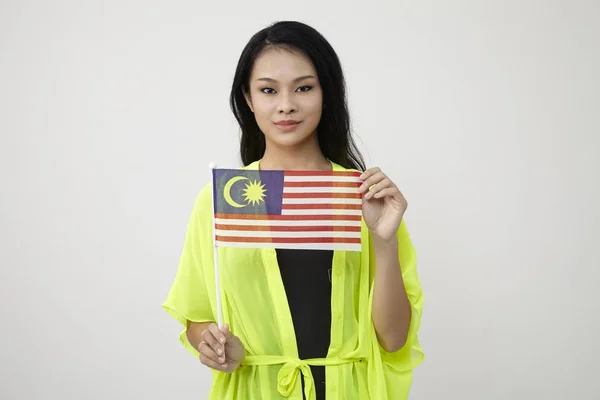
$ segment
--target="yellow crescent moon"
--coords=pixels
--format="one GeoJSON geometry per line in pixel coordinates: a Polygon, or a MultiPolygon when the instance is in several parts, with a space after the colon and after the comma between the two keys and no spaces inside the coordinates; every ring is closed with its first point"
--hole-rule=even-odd
{"type": "Polygon", "coordinates": [[[231,206],[233,207],[240,208],[246,207],[247,205],[240,204],[234,201],[232,197],[231,196],[231,189],[233,185],[234,184],[239,181],[243,180],[247,180],[248,178],[241,176],[236,176],[227,181],[227,182],[224,187],[224,191],[223,192],[225,201],[231,206]]]}

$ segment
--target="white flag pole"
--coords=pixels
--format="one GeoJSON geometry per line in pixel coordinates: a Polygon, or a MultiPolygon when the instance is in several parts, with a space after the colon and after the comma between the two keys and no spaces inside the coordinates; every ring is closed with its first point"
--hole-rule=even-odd
{"type": "Polygon", "coordinates": [[[211,171],[212,193],[213,191],[212,200],[213,207],[212,214],[213,239],[214,257],[214,269],[215,281],[217,309],[218,319],[217,321],[219,329],[223,327],[222,307],[221,294],[220,279],[220,275],[218,257],[218,248],[216,242],[216,230],[215,215],[216,209],[215,196],[214,194],[216,189],[214,179],[214,169],[216,168],[216,164],[212,161],[209,166],[211,171]]]}

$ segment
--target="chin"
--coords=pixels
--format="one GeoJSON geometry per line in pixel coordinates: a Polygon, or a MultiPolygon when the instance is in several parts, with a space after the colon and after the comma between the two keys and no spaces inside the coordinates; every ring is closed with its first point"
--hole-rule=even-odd
{"type": "Polygon", "coordinates": [[[314,138],[312,134],[304,134],[297,132],[290,132],[286,133],[276,132],[278,133],[268,135],[266,139],[274,144],[278,147],[293,147],[301,145],[314,138]]]}

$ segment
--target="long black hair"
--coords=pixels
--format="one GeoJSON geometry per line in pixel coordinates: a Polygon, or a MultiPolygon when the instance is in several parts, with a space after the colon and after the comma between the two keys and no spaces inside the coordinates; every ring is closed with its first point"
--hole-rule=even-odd
{"type": "Polygon", "coordinates": [[[301,52],[311,60],[316,70],[322,88],[324,109],[317,129],[319,145],[325,157],[343,167],[365,171],[364,160],[351,135],[350,119],[346,95],[346,85],[340,61],[335,51],[326,39],[315,29],[303,23],[294,21],[281,21],[273,24],[256,33],[249,41],[243,50],[238,62],[230,94],[230,106],[241,130],[240,153],[242,161],[245,166],[263,157],[266,145],[265,139],[243,95],[249,90],[249,79],[252,68],[257,57],[267,48],[278,47],[301,52]]]}

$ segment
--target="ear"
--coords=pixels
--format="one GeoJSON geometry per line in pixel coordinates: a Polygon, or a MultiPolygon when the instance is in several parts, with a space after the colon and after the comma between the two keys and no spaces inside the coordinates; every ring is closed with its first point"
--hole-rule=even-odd
{"type": "Polygon", "coordinates": [[[251,98],[248,92],[244,89],[243,92],[245,99],[252,113],[253,112],[254,114],[254,109],[252,103],[251,98]]]}

